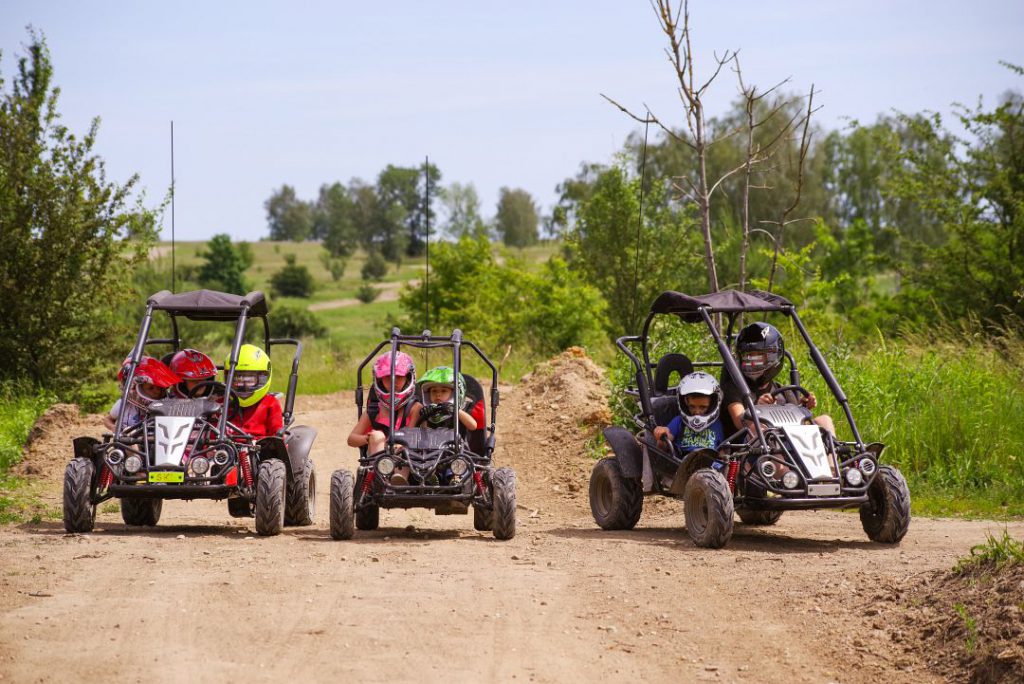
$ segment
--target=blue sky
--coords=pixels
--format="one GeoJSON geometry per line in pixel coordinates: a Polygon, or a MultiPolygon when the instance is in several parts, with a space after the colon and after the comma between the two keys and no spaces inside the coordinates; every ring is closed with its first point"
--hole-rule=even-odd
{"type": "MultiPolygon", "coordinates": [[[[500,186],[522,187],[532,193],[546,212],[556,199],[555,186],[586,161],[608,162],[635,125],[599,97],[603,92],[640,111],[646,102],[664,121],[683,122],[657,21],[646,0],[526,1],[511,3],[460,2],[158,3],[4,1],[0,6],[0,68],[9,81],[29,23],[46,34],[62,94],[59,106],[66,124],[82,132],[94,115],[103,119],[97,148],[112,179],[122,181],[135,171],[155,204],[170,184],[169,121],[175,120],[176,230],[178,239],[204,240],[221,231],[249,241],[267,235],[263,201],[282,183],[293,184],[303,198],[313,199],[321,183],[360,177],[371,181],[386,164],[417,165],[427,154],[441,169],[444,182],[475,183],[486,215],[492,215],[500,186]]],[[[887,111],[947,110],[952,101],[974,103],[981,94],[991,103],[1004,90],[1024,87],[998,60],[1024,64],[1024,2],[927,0],[838,2],[796,0],[697,2],[690,7],[698,70],[710,68],[712,50],[739,49],[746,79],[765,87],[791,76],[793,90],[820,89],[818,124],[836,129],[852,118],[868,121],[887,111]]],[[[706,100],[709,114],[721,113],[736,95],[735,78],[724,73],[706,100]]]]}

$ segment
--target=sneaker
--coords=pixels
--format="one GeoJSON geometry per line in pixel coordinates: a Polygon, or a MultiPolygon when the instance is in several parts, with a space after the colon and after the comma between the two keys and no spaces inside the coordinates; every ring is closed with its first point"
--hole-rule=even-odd
{"type": "Polygon", "coordinates": [[[397,486],[404,486],[408,485],[408,481],[405,476],[399,473],[393,473],[390,478],[390,484],[397,486]]]}

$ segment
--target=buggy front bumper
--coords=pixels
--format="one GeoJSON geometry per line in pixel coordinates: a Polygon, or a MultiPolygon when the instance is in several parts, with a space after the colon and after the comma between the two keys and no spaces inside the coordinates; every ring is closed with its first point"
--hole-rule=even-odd
{"type": "Polygon", "coordinates": [[[190,484],[111,484],[107,491],[111,496],[122,498],[196,499],[224,499],[236,492],[238,488],[234,486],[203,484],[198,485],[190,484]]]}
{"type": "Polygon", "coordinates": [[[832,497],[783,498],[767,497],[744,497],[736,502],[737,508],[743,507],[755,510],[795,510],[837,508],[849,508],[858,507],[869,500],[866,494],[861,496],[832,497]]]}

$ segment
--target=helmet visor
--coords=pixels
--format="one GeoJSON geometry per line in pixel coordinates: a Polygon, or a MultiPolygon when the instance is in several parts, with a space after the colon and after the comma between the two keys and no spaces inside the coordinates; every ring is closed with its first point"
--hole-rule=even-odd
{"type": "Polygon", "coordinates": [[[246,397],[251,395],[257,390],[264,386],[269,380],[269,373],[262,371],[236,371],[232,384],[232,390],[241,397],[246,397]]]}

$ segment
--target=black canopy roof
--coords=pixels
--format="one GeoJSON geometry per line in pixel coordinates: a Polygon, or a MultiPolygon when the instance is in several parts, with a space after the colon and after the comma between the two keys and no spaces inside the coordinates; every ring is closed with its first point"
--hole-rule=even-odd
{"type": "Polygon", "coordinates": [[[735,290],[723,290],[718,292],[704,295],[692,296],[673,291],[667,291],[658,296],[651,306],[651,314],[676,314],[686,322],[696,322],[702,319],[698,309],[702,307],[708,307],[710,313],[760,312],[771,311],[782,311],[785,307],[789,307],[793,304],[782,296],[762,291],[743,292],[735,290]]]}
{"type": "Polygon", "coordinates": [[[267,316],[268,306],[262,291],[254,291],[242,296],[210,290],[202,289],[174,294],[166,290],[153,294],[147,302],[153,309],[166,311],[175,316],[184,316],[191,320],[211,321],[216,320],[233,320],[239,316],[244,307],[248,306],[248,316],[267,316]]]}

